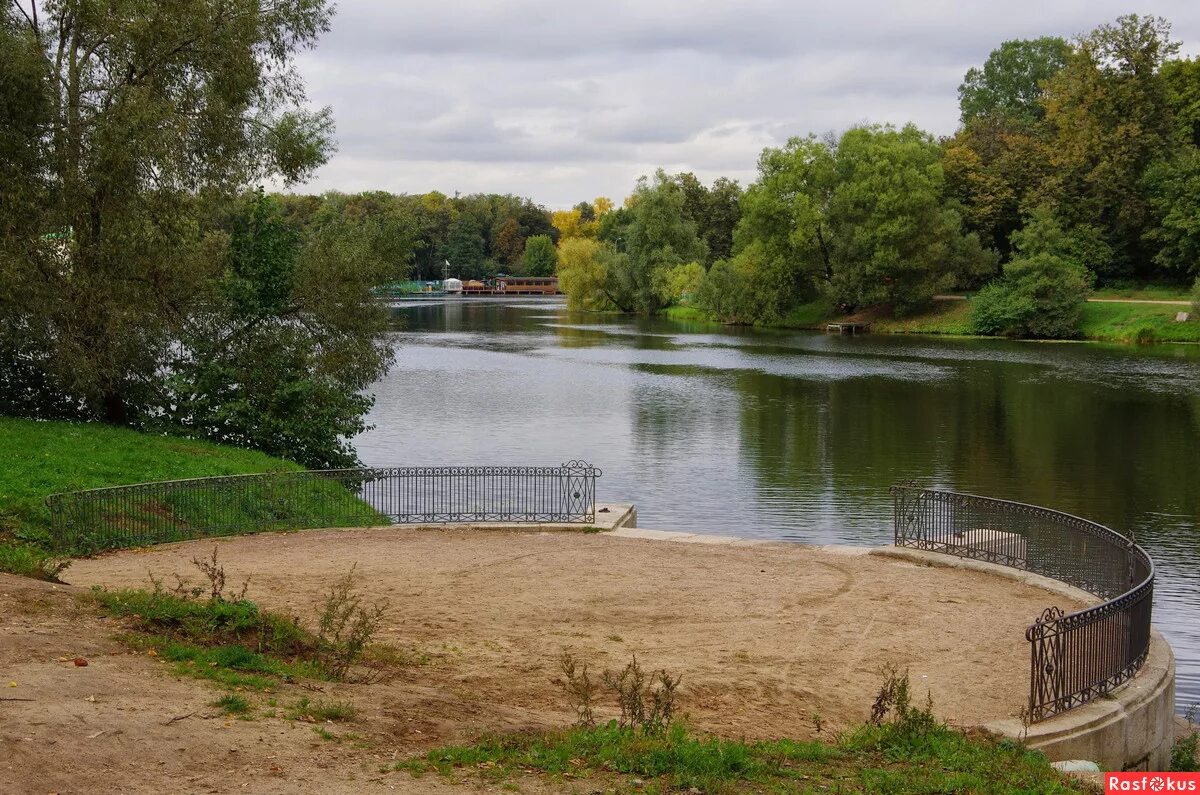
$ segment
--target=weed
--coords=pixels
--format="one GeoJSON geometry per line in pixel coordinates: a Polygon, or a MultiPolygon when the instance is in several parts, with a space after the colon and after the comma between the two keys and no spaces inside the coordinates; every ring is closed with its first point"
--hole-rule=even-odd
{"type": "Polygon", "coordinates": [[[325,598],[319,618],[317,640],[323,655],[327,674],[334,679],[344,679],[352,666],[358,662],[371,642],[387,609],[387,600],[381,600],[369,605],[365,604],[364,597],[356,589],[354,565],[345,577],[333,586],[325,598]]]}
{"type": "Polygon", "coordinates": [[[323,727],[319,726],[314,726],[313,731],[325,741],[340,741],[338,737],[323,727]]]}
{"type": "Polygon", "coordinates": [[[814,711],[809,718],[813,724],[816,734],[821,734],[825,724],[824,720],[820,713],[814,711]]]}
{"type": "Polygon", "coordinates": [[[244,715],[250,712],[251,706],[247,699],[240,695],[236,694],[227,694],[210,705],[221,708],[227,715],[244,715]]]}
{"type": "Polygon", "coordinates": [[[352,703],[344,701],[311,701],[306,697],[302,697],[289,711],[287,715],[288,719],[312,722],[338,722],[352,720],[357,714],[357,709],[352,703]]]}
{"type": "MultiPolygon", "coordinates": [[[[249,580],[243,582],[240,592],[230,599],[226,597],[224,590],[226,583],[226,574],[223,566],[218,563],[218,546],[214,545],[210,558],[204,559],[193,557],[192,563],[205,577],[209,582],[210,600],[223,600],[237,602],[244,601],[249,585],[249,580]]],[[[181,585],[185,581],[177,577],[181,585]]]]}
{"type": "Polygon", "coordinates": [[[603,681],[616,697],[620,711],[619,726],[623,728],[637,727],[647,734],[660,734],[671,724],[674,715],[676,692],[682,676],[672,677],[663,669],[652,675],[651,684],[646,684],[646,675],[634,655],[631,662],[618,674],[607,671],[603,674],[603,681]]]}
{"type": "Polygon", "coordinates": [[[577,725],[589,727],[595,726],[593,706],[597,684],[589,675],[586,661],[580,667],[573,655],[565,651],[560,657],[559,668],[565,678],[561,685],[571,699],[577,715],[577,725]]]}
{"type": "Polygon", "coordinates": [[[1195,722],[1198,708],[1200,710],[1200,705],[1194,705],[1186,712],[1187,728],[1186,733],[1176,739],[1172,747],[1169,770],[1173,771],[1186,772],[1193,772],[1200,771],[1200,757],[1196,754],[1200,748],[1200,729],[1195,722]]]}

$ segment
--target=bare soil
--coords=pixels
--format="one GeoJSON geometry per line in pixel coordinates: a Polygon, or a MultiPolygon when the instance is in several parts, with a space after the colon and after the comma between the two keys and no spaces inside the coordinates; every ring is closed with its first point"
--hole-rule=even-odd
{"type": "MultiPolygon", "coordinates": [[[[714,546],[569,533],[383,528],[260,535],[215,541],[233,589],[249,578],[248,597],[269,608],[291,611],[311,625],[321,596],[356,563],[363,588],[391,606],[379,639],[401,650],[408,663],[387,680],[368,683],[281,684],[274,693],[245,693],[255,708],[253,720],[228,719],[210,704],[224,693],[211,683],[175,676],[172,666],[114,640],[123,625],[100,615],[85,587],[145,587],[150,573],[171,583],[173,572],[196,578],[192,557],[207,557],[214,542],[176,544],[77,561],[64,575],[74,586],[54,586],[0,574],[0,699],[0,712],[0,776],[3,792],[438,792],[452,785],[433,777],[380,771],[397,759],[435,746],[468,741],[482,734],[568,726],[574,715],[556,683],[558,657],[567,649],[597,670],[621,668],[635,652],[643,666],[682,674],[681,705],[695,729],[734,738],[814,737],[814,713],[830,732],[865,720],[885,662],[908,669],[918,698],[931,693],[936,714],[962,726],[1017,713],[1027,694],[1028,652],[1022,635],[1029,621],[1050,604],[1074,607],[1046,591],[978,572],[930,567],[850,551],[794,545],[714,546]],[[318,727],[285,718],[286,707],[303,697],[354,701],[360,713],[351,723],[318,727]],[[339,739],[323,740],[313,729],[322,727],[339,739]]],[[[523,792],[563,790],[532,778],[519,783],[523,792]]],[[[469,788],[500,789],[470,777],[469,788]]]]}

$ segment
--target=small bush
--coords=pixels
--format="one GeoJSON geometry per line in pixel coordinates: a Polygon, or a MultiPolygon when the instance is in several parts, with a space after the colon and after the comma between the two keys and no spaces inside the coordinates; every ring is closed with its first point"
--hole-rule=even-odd
{"type": "Polygon", "coordinates": [[[561,655],[559,667],[564,677],[562,686],[570,698],[577,715],[577,725],[588,727],[595,726],[594,705],[597,684],[589,675],[586,661],[580,666],[572,654],[565,652],[561,655]]]}
{"type": "Polygon", "coordinates": [[[70,560],[54,556],[37,547],[22,543],[0,542],[0,572],[53,582],[59,582],[59,576],[70,564],[70,560]]]}
{"type": "Polygon", "coordinates": [[[1200,771],[1200,758],[1197,753],[1200,748],[1200,729],[1195,722],[1197,711],[1199,705],[1193,705],[1187,712],[1188,731],[1182,736],[1177,738],[1172,747],[1169,770],[1180,772],[1195,772],[1200,771]]]}
{"type": "Polygon", "coordinates": [[[317,642],[324,658],[324,664],[329,677],[343,680],[353,665],[361,659],[365,650],[371,643],[388,606],[386,600],[381,600],[369,605],[365,603],[364,597],[356,590],[354,566],[350,572],[332,588],[325,598],[318,622],[317,642]]]}

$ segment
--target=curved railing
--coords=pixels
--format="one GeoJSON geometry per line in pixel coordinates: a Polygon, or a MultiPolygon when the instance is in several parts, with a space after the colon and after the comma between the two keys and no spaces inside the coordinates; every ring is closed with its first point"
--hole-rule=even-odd
{"type": "Polygon", "coordinates": [[[1089,592],[1104,602],[1069,614],[1056,607],[1047,608],[1026,632],[1031,654],[1031,675],[1028,720],[1036,722],[1086,703],[1126,682],[1141,668],[1149,652],[1155,572],[1152,560],[1134,541],[1102,525],[1072,515],[1032,505],[902,484],[893,487],[895,546],[926,550],[995,563],[1047,576],[1089,592]]]}
{"type": "Polygon", "coordinates": [[[147,483],[54,494],[48,498],[53,539],[60,550],[78,553],[206,537],[277,530],[370,525],[494,522],[533,523],[590,523],[594,521],[596,482],[602,471],[583,461],[571,461],[556,467],[501,466],[364,468],[266,473],[147,483]]]}

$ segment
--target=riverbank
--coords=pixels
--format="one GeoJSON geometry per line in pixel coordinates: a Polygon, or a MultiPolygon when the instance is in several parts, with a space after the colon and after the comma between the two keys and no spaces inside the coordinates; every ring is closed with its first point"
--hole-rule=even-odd
{"type": "Polygon", "coordinates": [[[50,535],[51,516],[44,499],[55,492],[178,479],[263,472],[300,470],[296,464],[254,451],[175,437],[140,433],[97,423],[41,422],[0,416],[0,571],[48,579],[53,577],[59,559],[51,552],[50,535]]]}
{"type": "MultiPolygon", "coordinates": [[[[1157,296],[1152,298],[1096,297],[1081,308],[1080,340],[1132,344],[1174,343],[1200,343],[1200,318],[1193,317],[1185,322],[1176,322],[1177,312],[1191,312],[1190,304],[1173,298],[1156,297],[1171,294],[1163,291],[1123,291],[1138,295],[1157,296]]],[[[794,309],[773,327],[803,330],[824,330],[826,323],[856,321],[869,323],[871,333],[933,335],[987,338],[972,331],[970,298],[948,295],[944,300],[935,300],[926,311],[902,318],[895,318],[881,308],[864,310],[848,317],[837,313],[824,301],[809,302],[794,309]]],[[[704,311],[691,306],[672,306],[664,314],[674,320],[697,322],[711,320],[704,311]]]]}
{"type": "MultiPolygon", "coordinates": [[[[895,793],[951,789],[1008,776],[1015,790],[1036,780],[1038,791],[1075,791],[1038,756],[982,738],[938,729],[917,759],[885,754],[879,746],[829,741],[837,733],[857,734],[882,683],[885,663],[907,671],[917,706],[931,695],[934,716],[957,728],[1018,711],[1026,696],[1025,625],[1052,597],[1038,588],[966,569],[930,568],[857,550],[784,544],[668,542],[610,534],[452,529],[377,528],[270,534],[167,545],[80,561],[70,572],[71,587],[0,577],[1,663],[13,696],[1,741],[19,791],[129,789],[282,792],[305,786],[330,792],[364,791],[442,792],[454,781],[500,792],[508,757],[451,767],[447,775],[411,776],[448,746],[476,748],[489,737],[553,738],[577,718],[558,665],[564,650],[589,667],[594,680],[631,662],[682,676],[676,706],[696,741],[671,740],[674,754],[717,740],[750,759],[756,742],[786,737],[798,756],[785,766],[850,791],[867,791],[884,778],[895,793]],[[169,648],[150,655],[115,617],[99,615],[87,586],[142,588],[196,573],[191,559],[208,556],[214,543],[231,590],[248,581],[248,598],[314,626],[323,595],[353,566],[366,595],[389,600],[372,656],[395,663],[387,675],[343,682],[284,680],[235,687],[188,675],[169,648]]],[[[598,764],[584,748],[566,772],[530,767],[514,771],[521,791],[534,793],[637,788],[632,775],[598,764]]],[[[726,792],[757,791],[748,768],[735,773],[726,792]]],[[[594,708],[600,723],[617,714],[607,694],[598,692],[594,708]]],[[[639,775],[654,787],[667,781],[662,767],[639,775]]]]}

